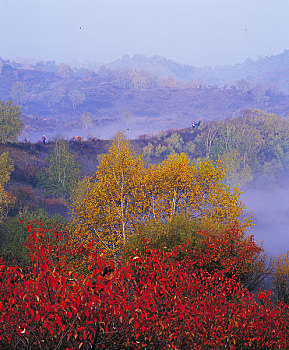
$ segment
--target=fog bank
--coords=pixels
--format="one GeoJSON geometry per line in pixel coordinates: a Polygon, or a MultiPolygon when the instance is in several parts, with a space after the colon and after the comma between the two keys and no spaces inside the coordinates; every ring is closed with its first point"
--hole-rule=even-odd
{"type": "Polygon", "coordinates": [[[289,187],[286,188],[280,188],[273,190],[264,189],[262,190],[252,190],[252,189],[244,191],[241,197],[246,204],[247,209],[247,213],[252,213],[253,215],[255,225],[247,232],[254,235],[257,242],[263,242],[263,247],[268,255],[277,255],[281,253],[286,253],[289,248],[289,187]]]}

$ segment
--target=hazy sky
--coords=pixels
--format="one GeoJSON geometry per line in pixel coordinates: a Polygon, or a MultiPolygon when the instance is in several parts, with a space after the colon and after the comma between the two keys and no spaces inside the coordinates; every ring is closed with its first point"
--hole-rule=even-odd
{"type": "Polygon", "coordinates": [[[81,62],[90,61],[105,63],[127,54],[143,53],[147,55],[161,55],[179,62],[200,66],[238,63],[244,61],[246,57],[256,58],[260,55],[264,56],[280,53],[289,47],[289,0],[284,0],[0,0],[0,57],[7,58],[22,57],[69,62],[76,60],[81,62]]]}

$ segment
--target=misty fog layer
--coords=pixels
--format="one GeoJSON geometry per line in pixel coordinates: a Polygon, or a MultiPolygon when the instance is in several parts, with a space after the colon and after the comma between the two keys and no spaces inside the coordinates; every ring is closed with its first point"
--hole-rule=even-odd
{"type": "Polygon", "coordinates": [[[119,131],[123,131],[128,139],[135,139],[140,135],[145,134],[150,135],[154,135],[161,131],[173,128],[176,129],[190,127],[193,118],[168,118],[164,120],[152,120],[132,122],[123,123],[122,121],[116,121],[93,127],[88,129],[78,128],[63,128],[56,130],[47,129],[43,127],[39,127],[35,133],[25,129],[19,139],[19,141],[24,141],[25,137],[29,141],[34,142],[41,141],[43,134],[45,135],[48,142],[53,140],[55,137],[69,139],[73,137],[81,136],[85,140],[91,137],[94,137],[98,139],[109,139],[119,131]]]}
{"type": "Polygon", "coordinates": [[[289,249],[289,187],[286,188],[280,188],[273,190],[264,188],[263,190],[246,190],[242,195],[242,199],[246,204],[247,212],[253,214],[254,221],[255,225],[247,232],[254,235],[257,242],[263,242],[263,246],[267,254],[276,256],[282,253],[286,253],[289,249]]]}

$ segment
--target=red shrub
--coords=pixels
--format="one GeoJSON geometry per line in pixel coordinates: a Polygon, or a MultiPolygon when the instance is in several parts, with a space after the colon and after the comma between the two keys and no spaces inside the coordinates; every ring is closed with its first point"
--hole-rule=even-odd
{"type": "MultiPolygon", "coordinates": [[[[60,232],[49,232],[50,239],[46,241],[42,229],[34,231],[30,237],[33,265],[25,274],[20,268],[9,267],[2,261],[0,265],[0,311],[0,349],[41,349],[45,347],[52,349],[175,349],[289,349],[288,305],[282,304],[273,306],[267,293],[262,293],[257,297],[251,294],[234,279],[226,278],[221,270],[211,274],[197,267],[193,260],[177,261],[176,257],[181,247],[170,253],[154,250],[145,256],[134,256],[127,263],[115,265],[102,257],[99,251],[91,249],[89,254],[83,253],[88,265],[89,273],[86,277],[77,275],[71,272],[71,264],[67,267],[59,240],[65,239],[60,232]]],[[[79,248],[63,247],[69,250],[79,248]]]]}
{"type": "Polygon", "coordinates": [[[266,263],[263,254],[263,248],[257,245],[254,239],[254,236],[246,236],[246,232],[236,224],[233,227],[225,231],[220,232],[216,234],[205,231],[200,232],[202,239],[202,248],[200,252],[194,251],[192,252],[195,259],[197,259],[203,262],[203,267],[210,272],[216,270],[221,270],[225,272],[227,276],[236,275],[249,289],[253,290],[267,275],[266,268],[266,263]]]}

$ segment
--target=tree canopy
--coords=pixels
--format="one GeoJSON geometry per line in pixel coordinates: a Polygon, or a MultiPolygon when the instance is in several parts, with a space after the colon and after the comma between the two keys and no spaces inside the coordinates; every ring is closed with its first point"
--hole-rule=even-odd
{"type": "Polygon", "coordinates": [[[176,130],[172,129],[148,139],[148,143],[141,147],[145,160],[149,162],[158,163],[163,160],[168,154],[185,152],[189,156],[191,160],[211,157],[216,161],[220,155],[227,170],[226,181],[232,186],[236,186],[242,188],[251,183],[255,186],[265,186],[274,187],[280,185],[283,178],[287,175],[289,167],[289,123],[288,118],[280,117],[272,113],[267,113],[261,110],[244,110],[239,117],[233,117],[219,121],[213,120],[201,123],[193,128],[188,128],[176,130]]]}
{"type": "Polygon", "coordinates": [[[118,134],[113,141],[108,153],[102,157],[98,170],[93,178],[87,179],[81,182],[74,198],[72,207],[75,229],[75,236],[83,240],[95,239],[105,251],[113,254],[119,252],[124,243],[134,234],[139,226],[151,222],[163,222],[170,220],[178,214],[182,214],[200,221],[204,227],[224,228],[236,221],[245,229],[250,224],[250,220],[240,220],[241,216],[244,212],[244,203],[240,200],[238,189],[231,192],[229,187],[222,182],[225,175],[225,170],[221,161],[214,162],[210,159],[192,163],[184,153],[171,155],[157,166],[151,165],[146,169],[141,157],[136,154],[122,134],[118,134]]]}
{"type": "Polygon", "coordinates": [[[14,198],[5,191],[4,186],[10,179],[11,173],[14,169],[12,162],[7,153],[2,153],[0,156],[0,222],[7,216],[8,210],[10,205],[14,203],[14,198]]]}
{"type": "Polygon", "coordinates": [[[24,126],[23,122],[20,119],[21,113],[21,109],[10,101],[0,101],[0,143],[15,142],[22,131],[24,126]]]}
{"type": "Polygon", "coordinates": [[[46,192],[48,194],[59,196],[69,197],[72,189],[77,182],[79,175],[79,169],[76,163],[75,164],[74,156],[69,150],[67,142],[61,139],[55,141],[51,153],[47,156],[48,169],[39,173],[39,182],[40,184],[46,192]]]}

